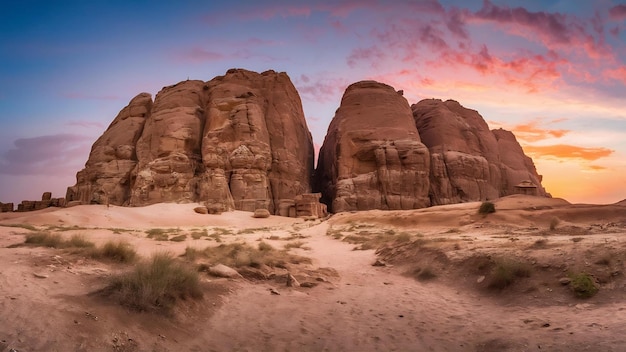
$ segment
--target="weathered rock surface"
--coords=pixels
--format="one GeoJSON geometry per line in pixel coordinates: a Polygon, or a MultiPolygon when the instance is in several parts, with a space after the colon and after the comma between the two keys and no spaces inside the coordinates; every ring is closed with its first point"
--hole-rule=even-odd
{"type": "Polygon", "coordinates": [[[77,173],[77,185],[68,188],[66,195],[67,201],[80,201],[84,204],[101,204],[128,205],[131,189],[131,182],[130,175],[137,165],[136,144],[143,131],[145,122],[150,116],[152,101],[151,95],[147,93],[141,93],[131,100],[127,107],[122,109],[104,133],[93,145],[85,168],[77,173]]]}
{"type": "MultiPolygon", "coordinates": [[[[32,211],[44,209],[50,207],[66,207],[66,202],[65,198],[52,198],[51,192],[44,192],[41,201],[33,201],[25,200],[21,202],[18,206],[17,211],[20,212],[32,211]]],[[[13,203],[9,203],[10,205],[10,210],[9,210],[7,206],[6,212],[7,211],[13,211],[13,203]]]]}
{"type": "Polygon", "coordinates": [[[407,100],[390,86],[372,81],[361,81],[353,84],[346,89],[339,108],[331,122],[326,138],[320,150],[318,166],[316,170],[316,183],[323,195],[323,200],[333,212],[375,209],[411,209],[425,207],[431,205],[428,196],[429,185],[428,172],[430,163],[428,150],[421,142],[407,100]]]}
{"type": "Polygon", "coordinates": [[[14,203],[4,203],[0,202],[0,212],[13,212],[14,210],[14,203]]]}
{"type": "Polygon", "coordinates": [[[515,193],[515,186],[526,179],[537,185],[537,195],[546,195],[541,185],[541,178],[537,173],[533,163],[523,152],[512,133],[502,130],[492,132],[480,114],[474,110],[468,109],[453,100],[443,101],[436,99],[426,99],[412,106],[413,116],[422,141],[430,150],[430,200],[433,205],[451,204],[467,201],[477,201],[493,199],[515,193]]]}
{"type": "Polygon", "coordinates": [[[267,209],[273,214],[287,216],[296,196],[310,191],[310,183],[313,170],[313,147],[311,135],[307,127],[298,93],[286,74],[267,71],[261,74],[239,69],[234,69],[207,82],[188,80],[162,89],[157,95],[153,104],[149,94],[143,93],[132,100],[94,145],[84,170],[78,172],[76,185],[68,188],[67,197],[69,201],[79,200],[85,204],[94,203],[139,206],[162,202],[205,202],[211,214],[234,209],[252,211],[260,208],[267,209]]]}

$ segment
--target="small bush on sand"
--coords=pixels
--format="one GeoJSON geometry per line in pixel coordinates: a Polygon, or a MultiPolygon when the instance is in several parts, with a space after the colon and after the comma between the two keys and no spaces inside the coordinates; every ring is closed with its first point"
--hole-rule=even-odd
{"type": "Polygon", "coordinates": [[[25,243],[31,245],[48,247],[55,248],[59,248],[63,247],[64,243],[62,237],[58,234],[54,234],[47,232],[40,231],[42,232],[37,232],[26,235],[25,243]]]}
{"type": "Polygon", "coordinates": [[[170,241],[179,242],[185,241],[187,239],[187,235],[185,234],[180,234],[182,235],[175,236],[169,239],[170,241]]]}
{"type": "Polygon", "coordinates": [[[580,273],[576,274],[571,274],[570,277],[571,281],[569,286],[578,298],[589,298],[595,295],[599,290],[592,276],[586,273],[580,273]]]}
{"type": "Polygon", "coordinates": [[[112,260],[121,263],[130,263],[135,261],[137,257],[137,254],[134,248],[127,242],[123,241],[111,242],[113,241],[108,241],[100,248],[95,249],[91,252],[91,256],[98,259],[101,258],[112,260]]]}
{"type": "Polygon", "coordinates": [[[7,227],[20,228],[32,231],[37,231],[37,229],[35,226],[28,224],[0,224],[0,226],[7,227]]]}
{"type": "Polygon", "coordinates": [[[560,219],[558,217],[555,217],[551,218],[549,226],[550,230],[554,231],[560,223],[560,219]]]}
{"type": "Polygon", "coordinates": [[[514,283],[517,278],[529,277],[531,273],[531,269],[530,266],[524,263],[513,260],[503,260],[505,259],[496,261],[495,266],[492,270],[488,283],[488,287],[492,289],[503,289],[514,283]]]}
{"type": "MultiPolygon", "coordinates": [[[[232,267],[242,267],[246,266],[257,267],[264,265],[272,267],[284,267],[288,264],[310,263],[311,259],[304,257],[290,254],[285,250],[276,250],[270,245],[264,242],[260,242],[257,248],[244,243],[221,244],[215,247],[208,247],[201,251],[201,255],[209,260],[211,265],[220,264],[226,265],[232,267]]],[[[186,252],[184,256],[192,262],[198,255],[198,251],[190,248],[186,252]]]]}
{"type": "Polygon", "coordinates": [[[168,253],[156,253],[149,260],[138,263],[132,271],[112,278],[109,286],[105,289],[104,293],[118,300],[120,304],[139,311],[147,311],[151,310],[169,312],[178,301],[191,298],[198,299],[203,296],[197,271],[192,269],[177,261],[168,253]]]}
{"type": "Polygon", "coordinates": [[[76,234],[71,236],[71,238],[64,244],[68,247],[75,248],[92,248],[96,245],[92,242],[87,240],[85,236],[81,234],[76,234]]]}
{"type": "Polygon", "coordinates": [[[491,213],[495,213],[496,211],[494,203],[487,201],[481,204],[478,210],[478,213],[482,215],[486,215],[491,213]]]}
{"type": "Polygon", "coordinates": [[[429,266],[428,266],[424,268],[419,268],[415,270],[416,276],[418,280],[422,281],[426,281],[431,280],[437,277],[437,276],[433,269],[429,266]]]}

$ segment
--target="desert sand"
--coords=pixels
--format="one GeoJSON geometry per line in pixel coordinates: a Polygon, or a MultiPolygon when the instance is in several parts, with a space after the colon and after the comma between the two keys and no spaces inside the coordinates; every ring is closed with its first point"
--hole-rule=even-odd
{"type": "Polygon", "coordinates": [[[199,215],[192,210],[197,204],[160,204],[134,208],[88,205],[0,215],[0,351],[230,351],[625,351],[626,343],[626,281],[623,268],[626,257],[626,205],[573,205],[561,199],[512,196],[495,201],[496,213],[484,216],[476,213],[480,203],[468,203],[405,211],[368,211],[336,214],[325,220],[297,219],[275,216],[265,219],[254,219],[249,212],[234,211],[216,215],[199,215]],[[279,250],[291,243],[290,253],[309,258],[311,262],[279,267],[270,279],[218,278],[201,271],[203,299],[182,301],[172,313],[136,312],[98,294],[112,275],[132,269],[132,265],[97,260],[70,250],[22,245],[26,235],[35,231],[55,232],[66,238],[78,233],[98,245],[112,239],[128,241],[143,258],[164,250],[180,257],[188,247],[197,248],[244,241],[255,246],[262,241],[279,250]],[[530,273],[504,288],[488,288],[492,260],[513,259],[528,264],[530,273]],[[592,298],[578,298],[562,280],[575,271],[591,274],[600,290],[592,298]],[[183,241],[157,240],[146,236],[150,229],[167,229],[170,238],[187,233],[183,241]],[[313,282],[312,287],[288,287],[283,279],[288,271],[301,282],[313,282]],[[190,233],[206,229],[205,233],[222,235],[192,237],[190,233]]]}

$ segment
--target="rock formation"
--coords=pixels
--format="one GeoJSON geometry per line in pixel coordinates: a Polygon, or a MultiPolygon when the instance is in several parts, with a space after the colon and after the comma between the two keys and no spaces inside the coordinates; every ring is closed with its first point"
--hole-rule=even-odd
{"type": "Polygon", "coordinates": [[[531,159],[525,155],[512,133],[504,130],[490,131],[484,119],[474,110],[465,108],[453,100],[443,101],[436,99],[426,99],[412,106],[413,116],[422,140],[429,150],[431,163],[430,178],[430,198],[433,205],[449,204],[467,201],[477,201],[493,199],[515,193],[515,186],[526,179],[538,185],[538,195],[545,195],[545,190],[540,187],[541,178],[537,173],[531,159]]]}
{"type": "Polygon", "coordinates": [[[429,182],[428,176],[429,164],[429,156],[427,148],[421,143],[408,102],[390,86],[372,81],[361,81],[353,84],[346,89],[339,108],[330,124],[325,140],[320,150],[318,166],[316,170],[316,182],[330,211],[337,212],[356,210],[381,209],[397,210],[421,208],[431,205],[428,198],[429,182]]]}
{"type": "MultiPolygon", "coordinates": [[[[21,202],[18,206],[17,211],[20,212],[32,211],[44,209],[50,207],[66,207],[66,202],[65,198],[52,198],[51,192],[43,192],[41,201],[35,201],[25,200],[21,202]]],[[[13,203],[9,203],[10,205],[10,210],[6,208],[6,211],[13,211],[13,203]]]]}
{"type": "Polygon", "coordinates": [[[0,212],[13,212],[14,210],[14,203],[4,203],[0,202],[0,212]]]}
{"type": "Polygon", "coordinates": [[[84,203],[94,203],[139,206],[162,202],[204,202],[215,211],[235,209],[253,211],[260,208],[267,209],[272,213],[287,216],[297,195],[310,192],[310,181],[313,169],[313,148],[311,135],[307,127],[298,93],[286,74],[267,71],[261,74],[239,69],[234,69],[207,82],[188,80],[162,89],[157,95],[153,104],[149,94],[143,93],[134,98],[120,113],[102,136],[94,144],[85,168],[77,174],[77,185],[68,188],[67,201],[79,200],[84,203]]]}

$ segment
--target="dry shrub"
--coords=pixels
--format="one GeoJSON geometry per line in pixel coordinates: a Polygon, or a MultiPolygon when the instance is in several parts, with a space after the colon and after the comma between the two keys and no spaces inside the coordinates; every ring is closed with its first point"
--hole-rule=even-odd
{"type": "Polygon", "coordinates": [[[509,259],[501,259],[496,261],[488,281],[488,287],[492,289],[503,289],[514,283],[518,278],[529,277],[531,274],[531,268],[528,264],[509,259]]]}
{"type": "Polygon", "coordinates": [[[415,273],[418,280],[422,281],[426,281],[431,280],[437,277],[437,276],[434,270],[431,266],[427,266],[423,268],[418,268],[413,272],[415,273]]]}
{"type": "Polygon", "coordinates": [[[53,248],[60,248],[64,246],[64,242],[62,238],[59,234],[54,234],[47,232],[42,231],[28,234],[27,234],[25,239],[25,243],[36,246],[41,246],[53,248]]]}
{"type": "Polygon", "coordinates": [[[66,241],[66,246],[72,248],[92,248],[96,245],[92,242],[87,240],[84,235],[80,234],[76,234],[71,236],[70,240],[66,241]]]}
{"type": "Polygon", "coordinates": [[[284,250],[277,250],[270,245],[264,242],[260,242],[256,248],[245,243],[222,244],[215,247],[208,247],[201,251],[189,247],[184,255],[188,260],[192,261],[200,255],[209,260],[212,265],[221,264],[232,267],[242,267],[246,266],[255,267],[259,267],[265,265],[272,267],[284,267],[288,264],[310,263],[311,259],[304,257],[290,254],[284,250]]]}
{"type": "Polygon", "coordinates": [[[495,213],[496,211],[496,209],[494,203],[490,202],[486,201],[488,202],[483,202],[480,206],[478,210],[478,213],[482,215],[486,215],[491,213],[495,213]]]}
{"type": "Polygon", "coordinates": [[[90,254],[92,258],[99,259],[106,259],[121,263],[130,263],[135,261],[137,257],[137,254],[134,248],[128,242],[122,241],[107,241],[102,247],[92,250],[90,254]]]}
{"type": "Polygon", "coordinates": [[[102,293],[117,299],[120,304],[139,311],[160,311],[169,312],[178,301],[190,298],[198,299],[203,296],[197,271],[177,261],[168,253],[156,253],[148,260],[138,263],[132,271],[112,278],[108,286],[102,293]]]}
{"type": "Polygon", "coordinates": [[[560,219],[558,217],[555,217],[551,218],[549,226],[550,230],[555,230],[560,223],[560,219]]]}
{"type": "Polygon", "coordinates": [[[182,235],[175,236],[169,239],[169,241],[180,242],[185,241],[187,237],[188,236],[184,234],[180,234],[182,235]]]}

